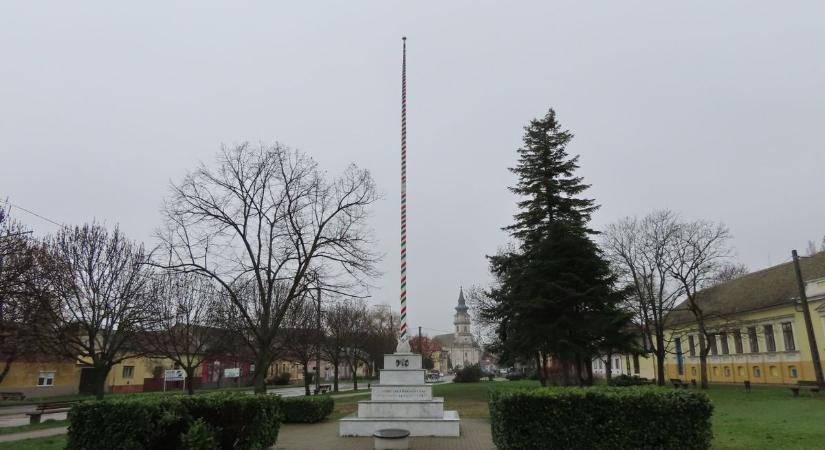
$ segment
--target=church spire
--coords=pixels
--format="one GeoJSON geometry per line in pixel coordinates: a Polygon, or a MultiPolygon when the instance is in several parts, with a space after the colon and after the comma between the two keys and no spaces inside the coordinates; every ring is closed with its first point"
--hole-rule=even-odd
{"type": "Polygon", "coordinates": [[[460,312],[465,312],[469,309],[467,308],[463,292],[463,287],[460,287],[460,291],[458,299],[458,305],[455,309],[460,312]]]}

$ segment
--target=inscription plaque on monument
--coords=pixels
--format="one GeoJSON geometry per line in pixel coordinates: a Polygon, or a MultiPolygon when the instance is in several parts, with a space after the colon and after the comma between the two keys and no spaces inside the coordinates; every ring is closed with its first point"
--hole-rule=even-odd
{"type": "Polygon", "coordinates": [[[378,389],[374,389],[372,396],[373,400],[384,401],[401,401],[432,400],[432,394],[429,387],[421,386],[393,386],[391,387],[383,387],[378,389]]]}

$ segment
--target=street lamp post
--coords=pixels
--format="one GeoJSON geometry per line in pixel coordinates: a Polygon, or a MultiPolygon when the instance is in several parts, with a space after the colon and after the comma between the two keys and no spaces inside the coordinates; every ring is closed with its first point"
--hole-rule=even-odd
{"type": "Polygon", "coordinates": [[[320,357],[322,343],[321,316],[321,288],[319,284],[317,287],[317,308],[316,312],[317,338],[316,361],[315,372],[315,392],[316,394],[320,392],[320,373],[321,355],[320,357]]]}

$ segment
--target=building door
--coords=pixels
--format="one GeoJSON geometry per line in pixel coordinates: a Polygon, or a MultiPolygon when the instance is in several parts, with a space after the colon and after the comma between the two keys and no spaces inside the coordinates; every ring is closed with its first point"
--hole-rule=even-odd
{"type": "Polygon", "coordinates": [[[79,393],[84,394],[95,395],[94,374],[93,368],[89,367],[82,367],[81,370],[79,386],[79,393]]]}

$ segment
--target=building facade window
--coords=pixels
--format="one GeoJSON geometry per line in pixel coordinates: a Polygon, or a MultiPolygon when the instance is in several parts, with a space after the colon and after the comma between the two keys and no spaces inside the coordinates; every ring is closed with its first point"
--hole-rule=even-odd
{"type": "Polygon", "coordinates": [[[53,386],[54,384],[55,372],[40,372],[38,378],[37,382],[37,386],[53,386]]]}
{"type": "Polygon", "coordinates": [[[694,357],[696,356],[695,351],[695,340],[693,335],[689,335],[688,338],[688,344],[689,348],[688,349],[689,355],[690,357],[694,357]]]}
{"type": "Polygon", "coordinates": [[[789,369],[789,374],[790,378],[798,378],[798,372],[796,367],[794,366],[790,366],[789,369]]]}
{"type": "Polygon", "coordinates": [[[743,353],[743,347],[741,330],[734,330],[733,337],[734,337],[735,351],[738,355],[739,354],[743,353]]]}
{"type": "Polygon", "coordinates": [[[134,366],[123,366],[122,371],[122,377],[125,379],[129,378],[133,378],[134,374],[134,366]]]}
{"type": "Polygon", "coordinates": [[[684,375],[684,363],[682,351],[682,346],[680,338],[675,338],[675,346],[677,363],[678,373],[680,375],[684,375]]]}
{"type": "Polygon", "coordinates": [[[716,338],[716,335],[709,335],[708,340],[709,338],[709,344],[710,354],[715,357],[718,353],[716,338]]]}
{"type": "Polygon", "coordinates": [[[785,349],[787,351],[796,351],[795,345],[795,341],[794,340],[792,322],[784,322],[780,325],[782,326],[782,330],[785,349]]]}
{"type": "Polygon", "coordinates": [[[634,372],[636,374],[640,374],[640,367],[639,356],[638,354],[634,354],[633,356],[634,372]]]}
{"type": "Polygon", "coordinates": [[[772,324],[768,324],[763,327],[765,337],[766,347],[767,352],[776,352],[776,345],[774,337],[773,328],[772,324]]]}
{"type": "Polygon", "coordinates": [[[758,353],[759,351],[758,339],[757,334],[756,327],[748,327],[749,344],[751,353],[758,353]]]}
{"type": "Polygon", "coordinates": [[[729,353],[729,348],[727,334],[726,332],[722,332],[719,336],[720,337],[721,349],[723,355],[728,355],[729,353]]]}
{"type": "Polygon", "coordinates": [[[761,377],[761,371],[759,367],[753,367],[753,371],[754,377],[758,378],[761,377]]]}

